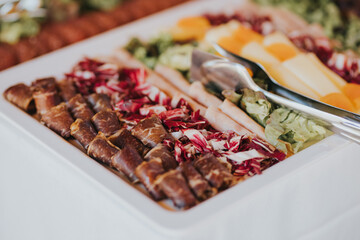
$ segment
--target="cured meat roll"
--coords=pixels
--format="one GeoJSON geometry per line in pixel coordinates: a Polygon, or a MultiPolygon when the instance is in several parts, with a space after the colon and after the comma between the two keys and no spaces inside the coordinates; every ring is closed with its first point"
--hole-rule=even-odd
{"type": "Polygon", "coordinates": [[[139,154],[131,145],[125,145],[122,149],[115,154],[112,159],[112,167],[113,167],[125,174],[132,182],[136,182],[138,180],[135,174],[135,171],[136,167],[140,165],[143,161],[142,157],[139,154]]]}
{"type": "Polygon", "coordinates": [[[167,197],[171,199],[176,207],[181,208],[188,208],[196,204],[196,199],[192,193],[184,177],[179,169],[175,169],[161,175],[157,178],[155,183],[159,185],[160,188],[164,193],[167,197]]]}
{"type": "Polygon", "coordinates": [[[111,158],[120,150],[109,141],[107,139],[103,133],[99,132],[98,135],[89,143],[87,151],[88,155],[105,164],[110,166],[111,164],[111,158]]]}
{"type": "Polygon", "coordinates": [[[19,83],[7,89],[4,93],[4,97],[9,101],[17,106],[23,110],[27,112],[30,112],[36,109],[34,105],[32,92],[29,86],[26,85],[22,83],[19,83]]]}
{"type": "Polygon", "coordinates": [[[195,167],[212,186],[218,189],[222,189],[227,187],[232,184],[233,178],[233,177],[226,167],[220,163],[220,162],[213,154],[209,153],[202,155],[193,162],[194,167],[195,167]]]}
{"type": "Polygon", "coordinates": [[[69,112],[68,111],[65,103],[62,103],[58,105],[53,107],[48,111],[42,115],[41,122],[42,122],[51,129],[59,134],[63,137],[65,138],[69,138],[70,136],[70,127],[73,122],[73,120],[69,112]]]}
{"type": "Polygon", "coordinates": [[[180,168],[182,171],[191,189],[198,199],[202,200],[206,199],[211,196],[215,193],[212,189],[208,183],[202,176],[194,167],[190,162],[183,162],[181,163],[180,164],[180,168]]]}
{"type": "Polygon", "coordinates": [[[149,149],[144,145],[136,138],[132,135],[130,131],[126,129],[121,129],[109,137],[109,140],[115,145],[121,149],[126,145],[130,145],[137,150],[138,153],[142,156],[143,156],[147,153],[149,149]]]}
{"type": "Polygon", "coordinates": [[[95,112],[97,113],[101,111],[111,110],[113,109],[111,104],[109,96],[105,95],[107,94],[102,94],[92,93],[94,94],[90,94],[87,99],[90,104],[95,112]]]}
{"type": "Polygon", "coordinates": [[[114,111],[112,111],[106,110],[108,111],[103,111],[99,112],[92,117],[91,119],[97,130],[102,132],[107,137],[113,134],[118,131],[121,127],[121,125],[117,115],[114,111]]]}
{"type": "Polygon", "coordinates": [[[59,94],[62,99],[67,102],[77,94],[76,88],[75,87],[72,81],[68,79],[64,79],[64,80],[58,82],[57,85],[59,90],[59,94]]]}
{"type": "Polygon", "coordinates": [[[91,121],[91,119],[94,114],[90,107],[88,105],[86,101],[82,96],[81,94],[77,94],[68,101],[68,106],[71,112],[75,119],[81,119],[85,121],[91,121]]]}
{"type": "Polygon", "coordinates": [[[79,141],[82,146],[87,150],[89,145],[92,140],[96,137],[97,133],[93,126],[92,126],[91,122],[85,121],[79,118],[70,126],[71,134],[75,139],[79,141]]]}
{"type": "Polygon", "coordinates": [[[143,185],[144,185],[152,197],[157,201],[162,199],[166,197],[165,196],[164,193],[160,190],[159,186],[155,182],[156,177],[165,172],[165,171],[162,165],[161,159],[157,158],[153,158],[148,162],[143,162],[136,168],[135,173],[135,174],[143,185]]]}
{"type": "Polygon", "coordinates": [[[171,134],[169,134],[163,126],[160,119],[155,115],[152,115],[151,117],[141,120],[132,130],[132,134],[140,140],[143,144],[152,148],[156,146],[158,144],[163,142],[163,140],[168,139],[173,140],[173,138],[171,134]]]}
{"type": "Polygon", "coordinates": [[[42,79],[39,79],[32,83],[33,92],[33,96],[34,98],[37,111],[41,115],[45,113],[53,107],[60,103],[60,98],[58,95],[56,87],[55,79],[53,78],[46,78],[42,79]]]}
{"type": "Polygon", "coordinates": [[[149,151],[145,156],[145,160],[149,161],[152,159],[158,158],[161,159],[162,164],[163,168],[167,171],[171,169],[175,169],[178,165],[173,155],[164,144],[159,144],[158,145],[149,151]]]}

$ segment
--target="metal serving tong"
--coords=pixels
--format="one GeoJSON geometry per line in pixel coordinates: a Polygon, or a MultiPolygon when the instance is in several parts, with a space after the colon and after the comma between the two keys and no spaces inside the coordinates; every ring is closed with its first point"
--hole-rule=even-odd
{"type": "Polygon", "coordinates": [[[335,133],[360,144],[360,115],[349,112],[320,102],[300,94],[280,85],[267,73],[262,65],[241,57],[222,48],[218,45],[214,44],[215,49],[222,55],[228,58],[227,59],[204,52],[195,49],[192,54],[192,65],[190,71],[190,78],[194,81],[201,81],[205,86],[209,88],[217,94],[221,94],[222,90],[226,90],[230,89],[235,90],[246,88],[261,92],[272,102],[297,112],[300,112],[318,123],[326,127],[335,133]],[[245,67],[249,68],[254,73],[254,77],[264,79],[269,91],[258,86],[254,81],[245,67]]]}

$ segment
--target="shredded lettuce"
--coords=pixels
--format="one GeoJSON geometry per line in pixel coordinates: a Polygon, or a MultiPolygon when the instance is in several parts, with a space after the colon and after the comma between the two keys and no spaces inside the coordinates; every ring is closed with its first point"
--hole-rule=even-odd
{"type": "Polygon", "coordinates": [[[265,134],[269,142],[279,149],[286,152],[289,148],[289,143],[291,146],[291,150],[295,153],[304,148],[330,135],[330,131],[311,120],[294,111],[283,108],[278,108],[273,111],[270,115],[267,122],[265,129],[265,134]]]}
{"type": "Polygon", "coordinates": [[[300,114],[288,109],[282,107],[276,106],[268,101],[262,93],[253,91],[248,89],[243,89],[241,95],[232,90],[222,91],[225,98],[242,108],[246,113],[265,128],[265,132],[266,140],[277,148],[286,153],[290,152],[295,153],[320,140],[330,135],[331,132],[314,121],[307,118],[300,114]]]}
{"type": "Polygon", "coordinates": [[[137,38],[132,38],[125,47],[126,50],[130,52],[133,56],[144,63],[149,68],[153,69],[158,62],[160,55],[166,51],[169,48],[175,44],[172,39],[171,34],[163,33],[152,39],[147,43],[143,42],[137,38]]]}
{"type": "Polygon", "coordinates": [[[190,69],[191,63],[191,55],[194,48],[194,45],[190,44],[185,44],[183,45],[177,45],[170,47],[164,52],[159,56],[159,63],[163,64],[180,71],[186,71],[190,69]]]}

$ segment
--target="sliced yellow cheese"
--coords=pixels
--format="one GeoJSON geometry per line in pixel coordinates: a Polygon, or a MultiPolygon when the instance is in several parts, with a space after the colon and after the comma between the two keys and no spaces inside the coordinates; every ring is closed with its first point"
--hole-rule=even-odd
{"type": "Polygon", "coordinates": [[[325,66],[318,58],[314,53],[307,53],[308,58],[327,76],[337,87],[341,89],[341,88],[345,86],[347,82],[342,78],[338,75],[325,66]]]}
{"type": "Polygon", "coordinates": [[[271,65],[275,65],[280,64],[280,61],[275,57],[265,50],[265,48],[260,44],[256,42],[250,42],[243,47],[240,53],[241,56],[245,58],[249,59],[255,62],[262,64],[265,68],[269,68],[271,65]]]}
{"type": "Polygon", "coordinates": [[[271,65],[267,70],[268,72],[279,84],[284,86],[294,91],[299,93],[317,100],[319,100],[320,96],[315,92],[305,83],[297,77],[291,72],[281,64],[276,64],[278,65],[271,65]]]}
{"type": "Polygon", "coordinates": [[[294,47],[296,49],[297,49],[295,45],[289,40],[287,36],[280,32],[274,32],[274,33],[267,35],[263,40],[263,45],[265,46],[269,46],[273,44],[282,43],[286,45],[294,47]]]}
{"type": "Polygon", "coordinates": [[[236,21],[231,21],[229,22],[221,25],[210,29],[206,32],[205,39],[208,43],[218,42],[219,40],[220,39],[224,37],[230,37],[232,36],[234,31],[240,27],[240,23],[236,21]]]}
{"type": "Polygon", "coordinates": [[[331,93],[341,93],[340,89],[311,61],[309,59],[306,54],[299,54],[295,57],[290,59],[283,62],[282,64],[296,76],[312,89],[316,93],[321,96],[325,96],[331,93]]]}

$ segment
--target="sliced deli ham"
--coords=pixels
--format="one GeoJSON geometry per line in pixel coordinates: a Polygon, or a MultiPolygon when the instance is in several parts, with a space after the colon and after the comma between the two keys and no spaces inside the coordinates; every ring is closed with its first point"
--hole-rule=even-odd
{"type": "Polygon", "coordinates": [[[91,119],[97,130],[102,132],[106,137],[110,136],[120,129],[121,125],[116,113],[113,111],[105,110],[107,111],[101,111],[94,115],[91,119]]]}
{"type": "Polygon", "coordinates": [[[196,204],[196,199],[192,193],[184,177],[179,169],[174,169],[160,176],[156,179],[156,183],[160,186],[160,189],[164,192],[167,197],[171,199],[176,207],[181,208],[188,208],[196,204]]]}
{"type": "Polygon", "coordinates": [[[212,186],[218,189],[221,189],[229,187],[232,183],[233,181],[233,177],[227,168],[223,165],[217,159],[213,154],[209,153],[202,155],[194,161],[193,165],[203,176],[205,179],[209,181],[212,186]]]}
{"type": "Polygon", "coordinates": [[[58,82],[57,85],[57,86],[59,90],[59,94],[62,99],[66,102],[67,102],[77,94],[77,92],[75,86],[74,87],[73,81],[66,79],[63,80],[58,82]]]}
{"type": "Polygon", "coordinates": [[[96,137],[97,133],[92,124],[90,123],[92,122],[85,121],[79,118],[75,122],[71,124],[70,128],[71,130],[71,134],[75,139],[79,141],[82,146],[87,150],[89,145],[92,140],[96,137]]]}
{"type": "Polygon", "coordinates": [[[87,150],[88,155],[103,163],[108,166],[110,166],[112,157],[120,150],[115,146],[107,139],[103,133],[99,132],[98,134],[90,143],[87,150]]]}
{"type": "Polygon", "coordinates": [[[135,148],[140,155],[143,156],[150,150],[143,144],[137,138],[133,136],[129,130],[125,129],[121,129],[109,137],[109,140],[115,145],[121,149],[124,148],[125,145],[130,145],[135,148]]]}
{"type": "Polygon", "coordinates": [[[166,139],[173,140],[173,139],[172,135],[168,133],[166,129],[163,126],[160,119],[155,115],[152,115],[151,117],[141,120],[132,130],[132,134],[136,137],[145,145],[150,147],[154,147],[158,144],[163,142],[162,141],[166,139]]]}
{"type": "Polygon", "coordinates": [[[95,112],[97,113],[101,111],[112,110],[112,107],[109,96],[108,96],[105,94],[91,93],[87,98],[88,102],[89,102],[95,112]]]}
{"type": "Polygon", "coordinates": [[[217,108],[213,106],[211,106],[206,110],[205,117],[214,128],[221,131],[233,131],[239,134],[240,135],[252,135],[252,133],[248,130],[223,113],[217,108]]]}
{"type": "Polygon", "coordinates": [[[147,162],[143,161],[140,165],[136,167],[135,173],[138,178],[143,185],[145,186],[147,190],[153,198],[157,201],[162,199],[166,197],[165,196],[164,194],[161,190],[159,186],[155,181],[157,176],[161,174],[165,173],[165,171],[162,165],[162,162],[160,158],[154,158],[147,162]]]}
{"type": "Polygon", "coordinates": [[[145,160],[151,161],[149,160],[153,159],[158,158],[161,160],[163,168],[166,170],[175,169],[178,165],[173,154],[168,150],[166,146],[162,144],[158,144],[158,145],[150,150],[145,156],[145,160]]]}
{"type": "Polygon", "coordinates": [[[266,140],[265,131],[264,133],[264,128],[257,123],[238,107],[230,101],[226,99],[225,99],[223,103],[219,106],[219,109],[235,121],[242,126],[244,126],[259,137],[264,140],[266,140]]]}
{"type": "Polygon", "coordinates": [[[196,81],[192,83],[189,90],[189,96],[190,96],[197,101],[205,106],[209,107],[212,106],[219,107],[221,104],[222,103],[220,99],[206,91],[206,90],[201,82],[197,81],[196,81]]]}
{"type": "Polygon", "coordinates": [[[73,122],[73,120],[70,114],[67,110],[66,103],[62,103],[57,106],[52,107],[49,111],[46,111],[42,116],[41,120],[45,125],[65,138],[69,138],[70,136],[70,127],[73,122]]]}
{"type": "Polygon", "coordinates": [[[180,164],[180,168],[186,179],[190,187],[198,199],[202,200],[206,199],[215,193],[208,183],[202,176],[194,167],[190,162],[183,162],[181,163],[180,164]]]}
{"type": "Polygon", "coordinates": [[[142,157],[138,153],[135,148],[130,145],[126,145],[121,149],[112,157],[111,162],[111,166],[115,168],[126,175],[129,179],[130,181],[135,182],[138,180],[136,175],[135,174],[135,170],[143,161],[142,157]]]}
{"type": "Polygon", "coordinates": [[[82,96],[81,94],[77,94],[68,101],[68,106],[71,112],[75,119],[81,119],[85,121],[91,121],[91,119],[94,114],[94,113],[88,105],[86,101],[82,96]]]}
{"type": "Polygon", "coordinates": [[[55,82],[55,78],[46,78],[42,79],[39,79],[32,83],[33,94],[33,98],[34,98],[37,111],[40,115],[45,113],[53,107],[60,103],[60,98],[57,91],[55,82]]]}
{"type": "Polygon", "coordinates": [[[33,95],[31,90],[30,87],[22,83],[20,83],[15,85],[8,88],[3,94],[6,99],[10,102],[14,104],[23,110],[27,112],[31,112],[35,110],[35,108],[33,100],[33,95]]]}

